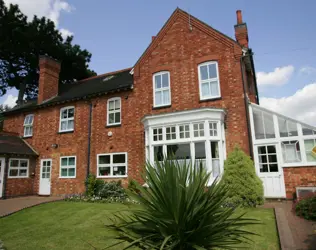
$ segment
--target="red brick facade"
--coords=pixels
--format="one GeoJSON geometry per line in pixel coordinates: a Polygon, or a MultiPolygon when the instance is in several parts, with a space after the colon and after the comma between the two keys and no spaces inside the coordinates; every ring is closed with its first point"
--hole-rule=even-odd
{"type": "MultiPolygon", "coordinates": [[[[220,108],[225,109],[227,113],[225,123],[226,151],[230,152],[237,143],[243,150],[250,155],[250,150],[244,89],[251,99],[255,100],[253,80],[248,80],[246,86],[243,86],[241,66],[242,47],[232,40],[202,23],[195,18],[191,18],[192,30],[188,25],[188,15],[178,9],[172,16],[134,67],[134,82],[132,90],[94,98],[90,100],[66,103],[40,109],[33,112],[34,116],[33,136],[26,140],[39,154],[36,165],[33,189],[34,194],[38,194],[40,175],[40,159],[52,159],[51,191],[53,195],[81,193],[85,190],[84,181],[87,175],[88,157],[88,131],[90,102],[92,105],[92,118],[91,137],[90,172],[96,175],[97,153],[128,152],[128,178],[121,179],[126,184],[129,178],[140,180],[142,170],[145,159],[145,148],[144,127],[141,120],[145,115],[155,114],[195,109],[205,107],[220,108]],[[198,65],[209,60],[218,61],[221,96],[218,100],[201,101],[199,96],[198,65]],[[171,101],[171,106],[159,109],[153,109],[153,73],[164,70],[170,71],[171,101]],[[106,127],[107,113],[107,100],[112,97],[121,97],[122,115],[121,125],[117,127],[106,127]],[[75,106],[75,127],[73,133],[59,133],[59,127],[60,107],[75,106]],[[59,179],[60,166],[59,162],[61,156],[71,156],[76,154],[77,160],[77,173],[75,179],[59,179]],[[53,143],[59,146],[56,148],[52,147],[53,143]],[[112,136],[108,136],[108,132],[112,132],[112,136]]],[[[28,113],[9,116],[4,124],[4,130],[23,134],[23,124],[24,118],[28,113]]],[[[15,179],[15,181],[22,180],[18,185],[10,180],[6,188],[7,195],[19,195],[23,194],[19,187],[24,185],[28,191],[30,184],[21,179],[15,179]]],[[[47,99],[46,94],[41,100],[47,99]]]]}
{"type": "Polygon", "coordinates": [[[309,166],[307,167],[289,167],[283,168],[285,184],[286,192],[286,198],[289,199],[293,199],[296,192],[296,187],[303,187],[316,186],[316,166],[309,166]]]}

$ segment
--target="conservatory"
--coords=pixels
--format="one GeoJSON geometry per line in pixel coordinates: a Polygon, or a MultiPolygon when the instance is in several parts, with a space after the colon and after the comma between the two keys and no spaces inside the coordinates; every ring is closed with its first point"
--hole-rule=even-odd
{"type": "Polygon", "coordinates": [[[316,185],[316,128],[272,111],[266,109],[253,103],[249,105],[254,157],[255,166],[257,174],[263,182],[265,197],[278,198],[293,198],[293,193],[296,193],[297,189],[311,187],[312,190],[316,185]]]}

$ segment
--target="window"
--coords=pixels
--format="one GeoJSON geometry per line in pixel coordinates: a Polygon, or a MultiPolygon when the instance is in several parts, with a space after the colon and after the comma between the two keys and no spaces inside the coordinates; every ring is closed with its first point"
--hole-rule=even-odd
{"type": "Polygon", "coordinates": [[[112,125],[117,125],[121,124],[121,98],[112,98],[108,100],[107,107],[107,125],[111,126],[112,125]]]}
{"type": "Polygon", "coordinates": [[[175,158],[178,162],[180,164],[190,160],[191,156],[190,145],[189,143],[185,144],[179,144],[167,145],[167,158],[175,158]]]}
{"type": "Polygon", "coordinates": [[[307,140],[304,140],[306,157],[308,162],[316,162],[316,139],[311,139],[307,140]]]}
{"type": "Polygon", "coordinates": [[[74,114],[75,108],[73,107],[65,107],[60,110],[60,126],[59,130],[60,132],[64,132],[73,131],[74,129],[74,114]]]}
{"type": "Polygon", "coordinates": [[[185,124],[187,125],[181,125],[179,126],[180,136],[181,139],[188,138],[190,138],[190,128],[189,124],[185,124]]]}
{"type": "Polygon", "coordinates": [[[33,125],[34,115],[32,114],[30,114],[26,116],[24,122],[24,137],[31,137],[33,134],[33,125]]]}
{"type": "Polygon", "coordinates": [[[215,178],[220,175],[220,164],[219,149],[219,145],[218,147],[219,142],[213,141],[210,142],[211,146],[211,150],[212,166],[212,174],[214,178],[215,178]]]}
{"type": "Polygon", "coordinates": [[[217,136],[217,123],[215,122],[210,122],[209,124],[210,136],[217,136]]]}
{"type": "Polygon", "coordinates": [[[262,111],[255,109],[253,109],[253,116],[255,131],[255,138],[258,139],[264,139],[275,138],[274,124],[272,115],[262,111]]]}
{"type": "Polygon", "coordinates": [[[193,124],[194,137],[203,137],[204,135],[204,123],[195,123],[197,124],[193,124]]]}
{"type": "Polygon", "coordinates": [[[280,135],[280,137],[285,137],[298,136],[297,126],[296,123],[290,121],[280,117],[279,116],[278,120],[280,135]]]}
{"type": "Polygon", "coordinates": [[[278,172],[278,164],[277,160],[276,147],[273,145],[267,145],[265,146],[258,146],[259,166],[260,172],[278,172]]]}
{"type": "Polygon", "coordinates": [[[312,129],[306,127],[302,127],[303,133],[303,135],[316,135],[316,130],[312,130],[312,129]]]}
{"type": "Polygon", "coordinates": [[[166,140],[171,140],[176,139],[176,127],[172,126],[174,127],[166,127],[166,140]]]}
{"type": "Polygon", "coordinates": [[[28,177],[29,159],[10,159],[9,162],[9,172],[8,177],[11,178],[28,178],[28,177]]]}
{"type": "Polygon", "coordinates": [[[163,133],[162,128],[157,128],[153,129],[153,137],[154,141],[162,141],[163,139],[163,133]]]}
{"type": "Polygon", "coordinates": [[[171,104],[171,100],[170,81],[170,76],[169,72],[160,72],[153,75],[154,93],[154,107],[164,106],[169,105],[171,104]]]}
{"type": "Polygon", "coordinates": [[[154,146],[154,161],[161,161],[159,162],[163,161],[163,146],[154,146]]]}
{"type": "Polygon", "coordinates": [[[67,156],[65,157],[61,157],[60,160],[60,178],[76,178],[76,157],[74,156],[67,156]]]}
{"type": "Polygon", "coordinates": [[[100,177],[126,177],[127,175],[127,153],[113,153],[109,154],[102,154],[98,155],[97,159],[98,163],[97,176],[100,177]]]}
{"type": "Polygon", "coordinates": [[[200,64],[198,68],[199,72],[199,78],[200,98],[201,100],[206,99],[208,99],[220,97],[220,86],[218,72],[218,63],[216,62],[207,62],[207,63],[200,64]]]}
{"type": "Polygon", "coordinates": [[[299,141],[283,141],[281,143],[283,158],[285,163],[289,163],[300,162],[301,160],[300,148],[299,141]]]}
{"type": "Polygon", "coordinates": [[[195,165],[198,166],[205,168],[206,168],[206,155],[205,142],[196,142],[195,144],[194,142],[195,150],[195,165]]]}

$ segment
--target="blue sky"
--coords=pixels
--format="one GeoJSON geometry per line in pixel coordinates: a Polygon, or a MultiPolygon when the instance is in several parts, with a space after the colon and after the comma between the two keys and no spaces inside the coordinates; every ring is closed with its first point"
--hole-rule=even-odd
{"type": "MultiPolygon", "coordinates": [[[[47,16],[53,19],[59,28],[74,33],[74,41],[92,53],[92,59],[90,67],[99,74],[132,66],[140,56],[151,41],[151,36],[156,35],[177,6],[189,12],[194,16],[229,36],[234,38],[234,24],[236,24],[236,9],[242,9],[243,19],[248,24],[249,44],[255,54],[255,63],[259,84],[260,97],[262,97],[262,104],[296,118],[302,119],[306,122],[316,124],[316,112],[310,109],[302,116],[301,112],[302,108],[311,107],[316,99],[316,94],[311,96],[310,92],[316,89],[316,32],[312,32],[316,26],[316,1],[248,1],[244,0],[238,1],[221,0],[195,1],[191,0],[175,1],[147,1],[143,0],[123,1],[106,1],[96,0],[92,1],[74,0],[5,0],[6,3],[11,2],[20,4],[22,11],[30,16],[34,14],[47,16]],[[294,112],[291,104],[309,101],[294,112]]],[[[5,101],[7,96],[0,98],[0,103],[5,101]]],[[[14,90],[8,94],[17,95],[14,90]]]]}

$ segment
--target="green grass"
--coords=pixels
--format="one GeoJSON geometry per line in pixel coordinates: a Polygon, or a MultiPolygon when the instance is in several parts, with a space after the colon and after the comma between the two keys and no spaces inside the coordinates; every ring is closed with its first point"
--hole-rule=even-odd
{"type": "MultiPolygon", "coordinates": [[[[10,216],[0,219],[0,238],[8,250],[19,249],[29,250],[40,249],[101,249],[114,243],[115,242],[108,238],[112,236],[104,225],[109,222],[107,218],[110,214],[116,211],[129,209],[127,205],[119,204],[77,203],[74,202],[58,202],[45,204],[24,210],[10,216]]],[[[259,208],[255,209],[247,209],[247,217],[259,219],[265,224],[248,227],[247,229],[262,236],[252,236],[253,243],[249,248],[258,250],[265,249],[279,249],[279,245],[276,228],[274,214],[272,209],[266,209],[259,208]]],[[[115,249],[123,249],[119,246],[115,249]]]]}

